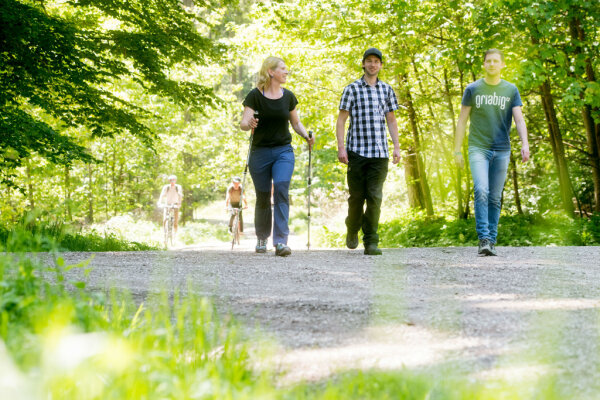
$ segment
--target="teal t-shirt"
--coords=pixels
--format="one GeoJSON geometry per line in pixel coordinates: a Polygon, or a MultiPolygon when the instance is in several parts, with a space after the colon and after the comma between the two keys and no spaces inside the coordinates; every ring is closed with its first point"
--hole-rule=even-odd
{"type": "Polygon", "coordinates": [[[464,92],[461,104],[465,106],[471,106],[470,116],[469,147],[474,147],[492,150],[510,150],[510,139],[509,135],[513,118],[512,107],[522,106],[520,95],[516,86],[502,79],[497,85],[488,85],[483,78],[468,85],[464,92]]]}

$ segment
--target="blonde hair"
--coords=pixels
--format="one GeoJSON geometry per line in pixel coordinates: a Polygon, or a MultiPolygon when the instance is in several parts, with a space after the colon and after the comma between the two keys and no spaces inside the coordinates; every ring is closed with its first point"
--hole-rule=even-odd
{"type": "Polygon", "coordinates": [[[264,60],[260,70],[258,76],[257,86],[259,90],[263,90],[269,87],[271,82],[271,78],[269,74],[269,70],[273,70],[277,67],[280,62],[284,62],[282,58],[271,56],[264,60]]]}

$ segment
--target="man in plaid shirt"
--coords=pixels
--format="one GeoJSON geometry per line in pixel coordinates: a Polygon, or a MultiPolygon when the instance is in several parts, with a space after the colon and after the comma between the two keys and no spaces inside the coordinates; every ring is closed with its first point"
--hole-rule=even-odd
{"type": "Polygon", "coordinates": [[[348,248],[355,249],[358,245],[358,232],[362,228],[363,233],[364,253],[368,255],[378,255],[383,254],[378,247],[379,237],[377,233],[382,197],[382,187],[387,175],[389,158],[386,128],[387,124],[394,145],[393,156],[393,163],[398,164],[400,157],[397,122],[394,113],[399,107],[393,90],[391,86],[379,80],[378,75],[383,65],[382,52],[375,48],[370,48],[364,52],[362,64],[364,75],[358,80],[345,87],[340,103],[336,129],[339,161],[348,165],[347,176],[349,190],[346,244],[348,248]],[[344,142],[345,123],[350,116],[346,146],[344,142]],[[367,205],[364,211],[365,200],[367,205]]]}

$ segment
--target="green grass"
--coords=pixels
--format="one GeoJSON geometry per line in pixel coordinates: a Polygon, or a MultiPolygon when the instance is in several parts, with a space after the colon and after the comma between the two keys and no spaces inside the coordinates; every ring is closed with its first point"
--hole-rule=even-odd
{"type": "Polygon", "coordinates": [[[407,370],[396,372],[369,371],[367,372],[355,371],[340,374],[328,381],[310,384],[299,384],[283,396],[284,399],[297,400],[326,400],[349,399],[408,400],[514,400],[535,399],[556,400],[564,398],[559,389],[555,387],[553,379],[542,379],[533,385],[527,386],[513,382],[493,381],[486,385],[470,381],[465,378],[457,378],[450,376],[436,377],[429,375],[416,373],[407,370]]]}
{"type": "MultiPolygon", "coordinates": [[[[266,375],[250,369],[248,346],[242,337],[239,325],[231,319],[218,319],[210,302],[189,293],[184,298],[177,293],[171,298],[164,292],[148,300],[148,304],[135,304],[126,293],[88,293],[84,280],[68,280],[66,271],[80,268],[84,277],[89,271],[87,262],[68,266],[57,253],[54,265],[48,267],[30,257],[15,253],[0,254],[0,368],[10,384],[0,382],[0,394],[24,399],[30,394],[45,398],[70,399],[111,399],[262,398],[264,392],[273,390],[266,375]]],[[[29,236],[25,234],[14,238],[14,249],[29,247],[29,236]]]]}
{"type": "MultiPolygon", "coordinates": [[[[546,215],[501,215],[499,226],[498,241],[498,246],[575,246],[600,245],[600,214],[595,214],[591,219],[572,219],[558,213],[554,214],[547,213],[546,215]]],[[[457,246],[477,246],[477,238],[474,218],[463,220],[444,217],[428,217],[421,213],[407,213],[389,221],[380,223],[378,231],[380,238],[380,247],[434,247],[457,246]]],[[[345,247],[345,232],[332,231],[324,226],[320,233],[320,240],[326,245],[333,247],[345,247]]]]}
{"type": "Polygon", "coordinates": [[[159,227],[149,221],[136,221],[129,215],[114,217],[108,223],[86,227],[75,227],[55,219],[51,216],[40,211],[33,211],[22,216],[18,222],[8,225],[0,226],[0,250],[5,249],[11,252],[15,241],[26,244],[28,248],[20,250],[33,252],[57,250],[62,251],[84,251],[95,252],[118,251],[141,251],[162,249],[161,245],[162,235],[159,227]],[[152,237],[154,233],[156,238],[152,237]]]}
{"type": "Polygon", "coordinates": [[[9,229],[0,227],[0,249],[4,248],[9,250],[15,247],[15,240],[22,240],[21,238],[16,239],[15,236],[27,237],[28,249],[23,251],[49,251],[56,248],[62,251],[93,251],[97,252],[112,251],[131,251],[154,250],[159,248],[154,245],[133,241],[129,241],[113,233],[107,233],[101,234],[95,231],[85,232],[70,232],[63,226],[56,226],[52,225],[38,224],[39,225],[17,226],[9,229]]]}

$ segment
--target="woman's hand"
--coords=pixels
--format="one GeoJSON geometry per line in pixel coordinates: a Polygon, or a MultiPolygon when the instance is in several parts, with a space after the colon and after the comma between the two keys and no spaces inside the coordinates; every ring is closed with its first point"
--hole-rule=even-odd
{"type": "Polygon", "coordinates": [[[309,150],[312,150],[313,146],[315,142],[315,136],[313,132],[311,130],[311,133],[305,138],[307,141],[309,148],[309,150]]]}
{"type": "Polygon", "coordinates": [[[252,129],[255,129],[258,125],[258,123],[259,119],[254,117],[255,113],[255,111],[249,107],[246,106],[243,113],[242,120],[240,123],[240,128],[245,131],[252,129]]]}

